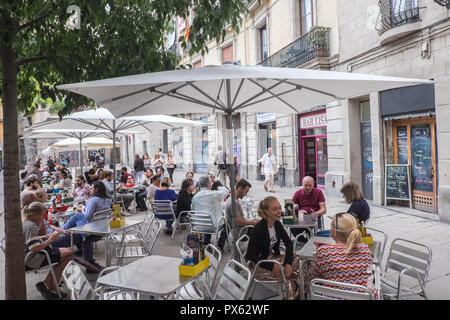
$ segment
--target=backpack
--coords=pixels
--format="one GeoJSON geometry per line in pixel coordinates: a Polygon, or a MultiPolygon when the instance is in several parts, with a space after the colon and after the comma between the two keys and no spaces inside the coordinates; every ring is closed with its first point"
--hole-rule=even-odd
{"type": "Polygon", "coordinates": [[[218,164],[218,168],[221,170],[227,170],[226,158],[226,154],[227,153],[223,152],[223,162],[225,163],[221,164],[218,164]]]}

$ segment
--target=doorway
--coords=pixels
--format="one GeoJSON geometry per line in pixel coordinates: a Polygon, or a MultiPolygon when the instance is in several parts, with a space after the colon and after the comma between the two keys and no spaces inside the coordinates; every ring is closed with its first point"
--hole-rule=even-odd
{"type": "Polygon", "coordinates": [[[325,186],[325,175],[328,170],[328,158],[327,135],[318,135],[316,136],[312,136],[302,137],[301,142],[302,157],[303,159],[301,167],[301,181],[306,176],[311,176],[314,180],[315,184],[314,186],[324,190],[325,186]]]}
{"type": "Polygon", "coordinates": [[[394,163],[407,163],[411,165],[412,196],[414,208],[428,212],[437,213],[437,182],[437,169],[436,128],[434,116],[430,117],[426,117],[413,119],[397,120],[393,121],[393,137],[394,163]]]}

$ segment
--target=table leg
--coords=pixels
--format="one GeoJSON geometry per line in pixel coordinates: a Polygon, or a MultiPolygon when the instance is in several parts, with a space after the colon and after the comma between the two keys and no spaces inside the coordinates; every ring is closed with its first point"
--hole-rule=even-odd
{"type": "Polygon", "coordinates": [[[104,239],[106,240],[105,247],[105,261],[106,267],[110,267],[111,263],[110,261],[109,246],[109,236],[108,236],[104,239]]]}
{"type": "Polygon", "coordinates": [[[299,260],[299,268],[300,286],[299,290],[300,294],[300,300],[305,300],[304,283],[304,276],[305,276],[303,272],[303,260],[301,257],[299,260]]]}

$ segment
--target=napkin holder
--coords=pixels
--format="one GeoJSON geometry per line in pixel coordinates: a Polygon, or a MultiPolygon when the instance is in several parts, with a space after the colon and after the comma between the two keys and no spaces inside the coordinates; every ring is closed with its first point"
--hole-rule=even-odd
{"type": "Polygon", "coordinates": [[[110,227],[113,228],[117,228],[122,227],[125,223],[125,217],[113,217],[110,221],[110,227]]]}

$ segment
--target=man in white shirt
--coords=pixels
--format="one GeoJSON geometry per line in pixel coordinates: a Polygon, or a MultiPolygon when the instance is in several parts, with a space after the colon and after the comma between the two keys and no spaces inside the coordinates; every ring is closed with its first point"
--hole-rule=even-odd
{"type": "MultiPolygon", "coordinates": [[[[198,182],[200,191],[194,195],[191,206],[193,211],[204,211],[210,213],[213,222],[216,227],[217,225],[217,221],[223,214],[223,209],[221,204],[224,199],[228,196],[229,190],[223,186],[218,188],[218,190],[211,190],[211,184],[210,177],[207,175],[201,177],[198,182]]],[[[218,242],[218,246],[221,251],[223,251],[223,247],[226,239],[227,239],[227,234],[225,230],[225,225],[221,225],[222,230],[218,242]]],[[[210,243],[211,238],[211,234],[204,234],[204,244],[206,245],[210,243]]]]}
{"type": "Polygon", "coordinates": [[[257,161],[262,163],[261,164],[261,174],[265,175],[265,179],[264,188],[267,193],[270,190],[270,192],[274,193],[275,191],[273,190],[274,182],[274,176],[278,171],[277,161],[275,156],[272,153],[272,148],[270,147],[269,146],[268,151],[262,158],[257,161]]]}

